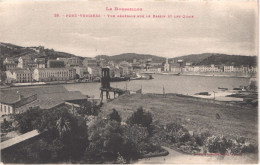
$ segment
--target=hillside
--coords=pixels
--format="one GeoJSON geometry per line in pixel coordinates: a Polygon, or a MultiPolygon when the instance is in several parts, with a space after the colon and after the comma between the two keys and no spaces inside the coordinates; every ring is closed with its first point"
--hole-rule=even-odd
{"type": "Polygon", "coordinates": [[[220,64],[227,65],[233,65],[238,66],[243,65],[256,66],[257,64],[257,57],[255,56],[250,56],[232,55],[223,54],[209,53],[204,53],[202,54],[195,54],[184,56],[173,58],[169,60],[173,60],[175,61],[179,60],[183,60],[185,62],[190,62],[194,65],[212,65],[210,64],[218,65],[222,65],[220,64]]]}
{"type": "Polygon", "coordinates": [[[97,59],[101,58],[106,60],[109,61],[113,61],[117,62],[124,61],[132,62],[134,60],[132,59],[141,60],[146,60],[152,58],[153,61],[160,60],[165,60],[165,57],[161,57],[153,55],[143,54],[129,53],[125,53],[123,54],[115,55],[111,56],[103,55],[96,56],[97,59]]]}
{"type": "Polygon", "coordinates": [[[213,55],[208,57],[201,61],[195,64],[198,65],[208,65],[212,64],[219,65],[223,64],[224,65],[229,65],[242,66],[240,65],[256,66],[257,64],[257,57],[255,56],[247,56],[229,55],[219,54],[217,55],[213,55]]]}
{"type": "Polygon", "coordinates": [[[56,51],[53,49],[45,49],[45,48],[40,46],[38,47],[25,47],[19,46],[12,44],[8,43],[4,43],[0,42],[0,58],[5,59],[3,58],[10,57],[19,57],[27,55],[32,55],[40,57],[46,57],[46,56],[51,59],[55,59],[58,57],[63,57],[67,58],[75,56],[75,55],[69,53],[56,51]]]}
{"type": "Polygon", "coordinates": [[[204,53],[202,54],[194,54],[182,56],[168,59],[171,60],[175,60],[173,61],[182,60],[186,62],[197,63],[198,63],[211,56],[213,55],[209,53],[204,53]]]}

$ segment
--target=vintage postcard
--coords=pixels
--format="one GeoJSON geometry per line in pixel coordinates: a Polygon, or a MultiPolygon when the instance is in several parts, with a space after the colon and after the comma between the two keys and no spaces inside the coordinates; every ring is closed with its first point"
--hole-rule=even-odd
{"type": "Polygon", "coordinates": [[[258,164],[258,41],[258,0],[238,0],[234,1],[218,0],[153,0],[147,1],[139,0],[74,0],[0,0],[0,89],[1,163],[6,164],[258,164]]]}

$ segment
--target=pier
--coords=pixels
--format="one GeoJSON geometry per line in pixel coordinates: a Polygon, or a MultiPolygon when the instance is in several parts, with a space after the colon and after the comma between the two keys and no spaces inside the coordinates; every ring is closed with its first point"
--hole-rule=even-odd
{"type": "Polygon", "coordinates": [[[111,91],[114,95],[114,99],[115,98],[127,92],[125,91],[127,90],[123,90],[118,88],[114,88],[110,86],[111,79],[110,76],[110,72],[109,68],[102,68],[102,76],[101,80],[100,95],[101,103],[104,97],[104,93],[105,91],[105,96],[108,101],[110,98],[110,93],[111,91]]]}

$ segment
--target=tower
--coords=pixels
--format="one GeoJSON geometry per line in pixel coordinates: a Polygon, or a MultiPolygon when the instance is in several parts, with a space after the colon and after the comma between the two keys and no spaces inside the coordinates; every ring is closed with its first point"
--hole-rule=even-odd
{"type": "Polygon", "coordinates": [[[166,58],[166,61],[164,65],[164,70],[165,72],[169,72],[170,70],[170,66],[168,62],[168,58],[166,58]]]}
{"type": "Polygon", "coordinates": [[[102,68],[102,72],[101,85],[102,88],[110,88],[110,72],[109,68],[102,68]]]}
{"type": "Polygon", "coordinates": [[[100,91],[101,91],[100,95],[101,99],[102,102],[103,98],[103,93],[105,90],[106,94],[106,99],[110,99],[110,97],[109,92],[111,88],[110,85],[110,77],[109,68],[102,68],[102,72],[101,85],[100,91]]]}

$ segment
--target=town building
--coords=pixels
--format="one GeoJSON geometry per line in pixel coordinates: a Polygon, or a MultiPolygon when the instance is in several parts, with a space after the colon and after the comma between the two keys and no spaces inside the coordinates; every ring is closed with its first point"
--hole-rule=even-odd
{"type": "Polygon", "coordinates": [[[118,67],[120,71],[120,75],[121,77],[128,76],[132,74],[133,74],[133,68],[132,64],[131,64],[126,61],[123,61],[119,63],[119,67],[118,67]]]}
{"type": "Polygon", "coordinates": [[[27,56],[23,56],[18,59],[18,60],[17,68],[25,69],[29,68],[30,69],[41,68],[45,68],[45,59],[43,58],[35,58],[31,55],[25,55],[27,56]]]}
{"type": "Polygon", "coordinates": [[[81,61],[79,57],[72,57],[68,58],[57,58],[58,61],[63,61],[66,67],[67,66],[71,67],[76,66],[81,66],[82,65],[81,61]]]}
{"type": "Polygon", "coordinates": [[[3,66],[5,71],[15,69],[17,68],[17,63],[7,63],[3,64],[3,66]]]}
{"type": "Polygon", "coordinates": [[[234,70],[234,66],[224,66],[224,72],[233,72],[234,70]]]}
{"type": "Polygon", "coordinates": [[[92,78],[101,77],[101,68],[96,66],[91,66],[93,67],[88,67],[88,71],[92,78]]]}
{"type": "Polygon", "coordinates": [[[3,62],[3,64],[16,64],[19,62],[14,58],[8,57],[7,56],[3,62]]]}
{"type": "Polygon", "coordinates": [[[119,63],[119,66],[132,66],[132,64],[126,61],[123,61],[119,63]]]}
{"type": "Polygon", "coordinates": [[[73,67],[76,69],[76,73],[79,77],[80,78],[89,78],[90,75],[88,71],[88,67],[73,67]]]}
{"type": "Polygon", "coordinates": [[[35,94],[28,94],[30,93],[23,95],[19,94],[19,91],[16,91],[12,90],[12,92],[10,92],[7,90],[2,90],[4,91],[0,91],[0,116],[5,115],[11,114],[15,114],[16,113],[16,109],[20,107],[30,103],[36,100],[37,99],[37,95],[35,94]]]}
{"type": "Polygon", "coordinates": [[[163,61],[152,61],[148,64],[150,64],[150,66],[161,66],[162,68],[163,61]]]}
{"type": "Polygon", "coordinates": [[[150,67],[146,69],[146,71],[156,73],[161,73],[162,69],[162,66],[150,66],[150,67]]]}
{"type": "Polygon", "coordinates": [[[119,69],[115,67],[111,66],[109,67],[110,69],[110,77],[120,77],[120,69],[119,69]]]}
{"type": "Polygon", "coordinates": [[[248,72],[253,73],[257,73],[257,67],[250,67],[248,70],[248,72]]]}
{"type": "Polygon", "coordinates": [[[65,65],[64,61],[60,60],[48,60],[47,63],[47,68],[64,68],[65,66],[65,65]]]}
{"type": "Polygon", "coordinates": [[[20,68],[24,69],[28,68],[28,64],[31,63],[32,63],[33,60],[31,56],[27,55],[25,56],[23,56],[18,59],[18,63],[17,67],[20,68]]]}
{"type": "Polygon", "coordinates": [[[177,73],[181,73],[182,71],[181,65],[178,63],[172,63],[171,66],[171,72],[177,73]]]}
{"type": "Polygon", "coordinates": [[[65,104],[66,101],[79,100],[86,100],[87,96],[82,94],[80,91],[69,91],[62,86],[42,86],[37,88],[33,87],[26,88],[10,89],[5,89],[0,91],[0,115],[4,115],[22,113],[32,108],[34,108],[38,107],[42,109],[49,109],[65,104]]]}
{"type": "Polygon", "coordinates": [[[75,79],[76,73],[76,69],[72,68],[38,68],[36,69],[35,69],[33,74],[34,80],[39,82],[43,81],[62,81],[75,79]]]}
{"type": "Polygon", "coordinates": [[[33,71],[32,71],[28,69],[13,69],[15,70],[10,70],[6,71],[6,77],[7,75],[6,82],[9,83],[13,82],[20,83],[26,83],[35,81],[33,79],[33,71]]]}
{"type": "Polygon", "coordinates": [[[88,67],[94,67],[98,66],[98,62],[97,59],[93,58],[85,58],[82,63],[83,63],[83,66],[88,67]]]}

